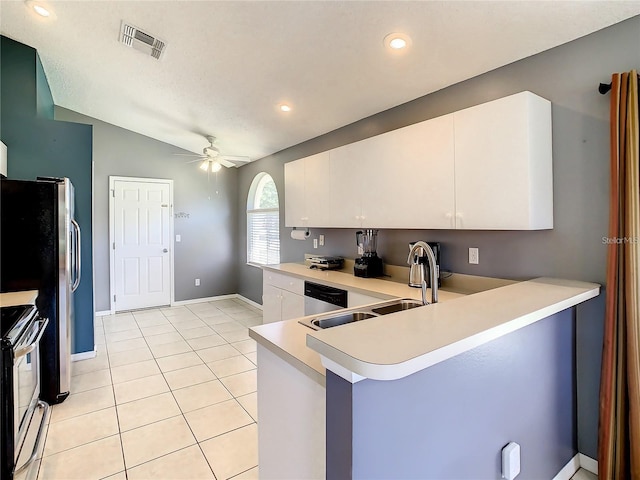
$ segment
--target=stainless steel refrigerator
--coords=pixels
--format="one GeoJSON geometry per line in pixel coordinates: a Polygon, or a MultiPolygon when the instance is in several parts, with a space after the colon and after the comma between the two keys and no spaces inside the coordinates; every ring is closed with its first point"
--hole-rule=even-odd
{"type": "Polygon", "coordinates": [[[68,395],[70,390],[70,361],[71,357],[74,319],[74,308],[73,293],[80,285],[80,229],[74,218],[74,187],[68,178],[40,178],[34,181],[0,179],[0,215],[1,219],[0,242],[0,291],[4,292],[37,289],[39,293],[36,304],[41,316],[48,318],[49,322],[41,341],[41,399],[51,404],[61,403],[68,395]]]}

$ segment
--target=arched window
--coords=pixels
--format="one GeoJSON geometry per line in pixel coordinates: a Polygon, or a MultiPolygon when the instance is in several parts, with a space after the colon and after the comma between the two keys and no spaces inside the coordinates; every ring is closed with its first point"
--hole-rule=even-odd
{"type": "Polygon", "coordinates": [[[265,172],[261,172],[254,177],[249,190],[247,204],[247,263],[263,264],[280,264],[279,215],[279,202],[276,186],[271,176],[265,172]]]}

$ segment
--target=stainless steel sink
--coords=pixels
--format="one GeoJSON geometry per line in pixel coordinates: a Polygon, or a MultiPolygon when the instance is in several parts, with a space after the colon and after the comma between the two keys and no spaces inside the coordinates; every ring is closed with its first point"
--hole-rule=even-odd
{"type": "Polygon", "coordinates": [[[422,302],[417,300],[405,298],[405,299],[392,300],[368,307],[350,311],[342,311],[324,314],[318,316],[310,319],[299,320],[300,323],[315,330],[319,330],[347,324],[385,315],[399,312],[422,306],[422,302]]]}
{"type": "Polygon", "coordinates": [[[310,323],[312,328],[323,329],[355,322],[378,316],[374,313],[367,311],[353,311],[341,313],[325,315],[312,319],[310,323]]]}
{"type": "Polygon", "coordinates": [[[394,313],[401,311],[407,310],[418,307],[423,306],[422,302],[420,301],[409,299],[402,299],[395,301],[391,302],[384,305],[376,308],[372,308],[372,312],[376,313],[380,315],[384,315],[394,313]]]}

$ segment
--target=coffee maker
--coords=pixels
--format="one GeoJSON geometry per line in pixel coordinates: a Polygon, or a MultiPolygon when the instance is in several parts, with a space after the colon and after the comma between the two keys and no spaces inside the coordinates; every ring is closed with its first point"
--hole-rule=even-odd
{"type": "MultiPolygon", "coordinates": [[[[425,250],[422,248],[418,248],[415,253],[414,261],[411,265],[409,275],[409,280],[408,285],[412,287],[421,287],[421,273],[422,265],[425,264],[425,276],[427,283],[427,287],[430,287],[430,274],[428,260],[425,250]]],[[[433,251],[437,266],[440,265],[440,244],[437,242],[427,242],[433,251]]],[[[411,250],[416,242],[411,242],[409,245],[409,250],[411,250]]],[[[438,287],[442,286],[440,276],[438,279],[438,287]]]]}
{"type": "Polygon", "coordinates": [[[369,278],[378,277],[383,275],[383,266],[382,259],[378,257],[376,251],[378,230],[374,229],[369,229],[356,232],[356,243],[358,247],[358,253],[363,256],[355,259],[354,268],[354,276],[361,277],[369,278]]]}

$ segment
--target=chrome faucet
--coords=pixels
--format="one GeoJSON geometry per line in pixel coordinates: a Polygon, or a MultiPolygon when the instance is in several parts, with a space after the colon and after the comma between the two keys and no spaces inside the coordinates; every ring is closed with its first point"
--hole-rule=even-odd
{"type": "MultiPolygon", "coordinates": [[[[415,252],[421,247],[426,253],[428,261],[430,273],[431,295],[431,303],[438,303],[438,287],[439,267],[436,262],[435,256],[430,246],[425,241],[417,241],[413,246],[410,251],[407,262],[410,265],[417,262],[415,252]]],[[[427,283],[426,280],[426,264],[422,263],[421,266],[421,277],[422,301],[423,305],[428,305],[429,303],[426,298],[427,283]]]]}

